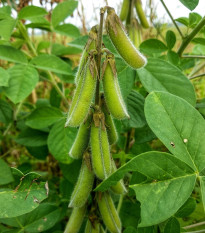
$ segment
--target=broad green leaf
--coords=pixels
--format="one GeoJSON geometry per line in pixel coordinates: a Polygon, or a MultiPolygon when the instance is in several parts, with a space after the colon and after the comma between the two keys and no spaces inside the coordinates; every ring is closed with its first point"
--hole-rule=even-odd
{"type": "Polygon", "coordinates": [[[150,152],[144,153],[137,156],[121,167],[114,173],[96,187],[95,191],[103,191],[107,189],[111,186],[116,184],[127,172],[131,172],[136,171],[140,173],[146,177],[145,182],[141,183],[133,184],[130,186],[135,192],[137,200],[141,202],[141,223],[138,225],[141,227],[154,225],[159,223],[167,219],[173,215],[183,205],[190,195],[194,187],[196,178],[196,173],[186,164],[170,154],[161,152],[156,152],[152,151],[150,152]]]}
{"type": "Polygon", "coordinates": [[[8,86],[9,76],[8,72],[4,69],[1,67],[0,68],[0,86],[8,86]]]}
{"type": "Polygon", "coordinates": [[[13,111],[11,105],[5,101],[0,99],[0,122],[7,124],[12,121],[13,117],[13,111]]]}
{"type": "Polygon", "coordinates": [[[0,20],[0,36],[4,39],[8,41],[9,39],[10,41],[10,37],[13,30],[15,26],[16,22],[16,20],[10,17],[11,18],[7,18],[0,20]]]}
{"type": "Polygon", "coordinates": [[[52,45],[51,53],[57,56],[69,55],[73,54],[71,55],[75,54],[79,54],[83,51],[79,48],[77,47],[67,46],[63,46],[65,45],[55,43],[55,44],[52,45]]]}
{"type": "Polygon", "coordinates": [[[176,66],[178,65],[180,60],[179,56],[176,52],[172,51],[168,51],[167,56],[169,62],[176,66]]]}
{"type": "Polygon", "coordinates": [[[57,25],[59,26],[55,27],[54,31],[60,34],[65,35],[71,37],[78,37],[80,36],[80,32],[78,28],[72,24],[63,24],[61,25],[57,25]]]}
{"type": "Polygon", "coordinates": [[[62,163],[68,163],[72,162],[72,159],[69,157],[68,153],[74,141],[77,131],[75,128],[65,128],[65,119],[62,119],[54,124],[49,134],[48,139],[48,146],[49,150],[55,158],[57,160],[62,163]]]}
{"type": "Polygon", "coordinates": [[[202,201],[204,209],[205,212],[205,176],[199,176],[200,182],[201,191],[202,201]]]}
{"type": "Polygon", "coordinates": [[[26,147],[29,153],[36,158],[41,160],[45,160],[48,154],[49,154],[47,145],[43,145],[45,146],[33,147],[26,147]]]}
{"type": "Polygon", "coordinates": [[[169,49],[172,49],[174,46],[176,42],[176,37],[174,32],[170,30],[168,30],[166,34],[166,38],[167,46],[169,49]]]}
{"type": "Polygon", "coordinates": [[[182,4],[190,10],[192,11],[193,10],[196,8],[199,2],[199,0],[179,0],[182,4]]]}
{"type": "Polygon", "coordinates": [[[26,64],[27,63],[27,59],[23,52],[22,52],[19,50],[7,45],[0,45],[0,59],[10,61],[10,62],[26,64]]]}
{"type": "Polygon", "coordinates": [[[122,232],[125,233],[137,233],[137,232],[136,228],[132,227],[128,227],[122,232]]]}
{"type": "Polygon", "coordinates": [[[77,6],[78,4],[78,2],[74,0],[68,0],[63,2],[62,2],[58,4],[57,5],[53,10],[51,20],[52,24],[54,28],[67,18],[67,17],[71,15],[77,6]]]}
{"type": "Polygon", "coordinates": [[[36,130],[29,128],[27,128],[19,134],[15,141],[20,144],[25,146],[32,147],[36,147],[43,146],[47,144],[47,140],[48,134],[42,131],[36,130]]]}
{"type": "Polygon", "coordinates": [[[178,97],[168,93],[162,92],[155,92],[150,94],[146,99],[145,104],[145,114],[148,124],[152,130],[156,135],[173,154],[175,156],[186,163],[196,171],[202,171],[205,167],[205,121],[199,112],[188,103],[182,99],[178,97]]]}
{"type": "Polygon", "coordinates": [[[135,129],[135,144],[140,144],[151,141],[152,140],[156,138],[156,137],[147,124],[141,128],[139,128],[135,129]]]}
{"type": "Polygon", "coordinates": [[[133,90],[128,96],[127,99],[127,107],[130,118],[130,119],[126,121],[128,123],[129,127],[137,128],[141,128],[141,127],[145,126],[146,122],[144,112],[144,101],[145,101],[143,96],[139,93],[138,92],[133,90]]]}
{"type": "Polygon", "coordinates": [[[34,18],[39,16],[43,16],[49,13],[43,8],[32,5],[28,6],[27,6],[23,8],[22,8],[18,14],[18,19],[22,19],[31,20],[32,22],[32,18],[34,18]]]}
{"type": "MultiPolygon", "coordinates": [[[[35,209],[29,213],[13,218],[10,218],[0,219],[0,222],[9,226],[15,227],[19,228],[21,226],[25,231],[30,233],[41,232],[49,229],[54,226],[59,219],[62,209],[56,207],[56,206],[49,203],[42,203],[35,209]]],[[[20,228],[19,231],[20,233],[20,228]]]]}
{"type": "Polygon", "coordinates": [[[196,98],[194,88],[192,84],[188,79],[178,68],[163,60],[154,58],[150,58],[146,67],[139,70],[137,72],[139,76],[140,80],[145,88],[148,92],[157,91],[162,91],[171,93],[185,99],[187,101],[194,106],[195,106],[196,102],[196,98]]]}
{"type": "Polygon", "coordinates": [[[165,44],[159,40],[155,39],[150,39],[143,41],[140,45],[140,51],[142,51],[144,53],[148,54],[161,53],[167,51],[167,48],[165,44]]]}
{"type": "Polygon", "coordinates": [[[164,229],[164,233],[174,233],[172,232],[176,233],[180,233],[181,232],[180,229],[180,225],[177,219],[175,218],[171,218],[166,224],[164,229]]]}
{"type": "Polygon", "coordinates": [[[0,19],[7,18],[5,17],[10,17],[11,13],[11,7],[7,5],[8,6],[1,6],[0,11],[0,19]]]}
{"type": "Polygon", "coordinates": [[[55,72],[57,73],[71,75],[72,73],[72,71],[70,65],[69,65],[61,59],[53,55],[47,54],[43,54],[33,58],[30,63],[34,65],[35,67],[43,70],[55,72]]]}
{"type": "Polygon", "coordinates": [[[63,118],[63,114],[62,113],[59,109],[53,107],[49,107],[49,106],[47,107],[41,107],[34,110],[28,117],[26,121],[26,125],[27,125],[32,128],[36,129],[40,129],[45,128],[51,125],[57,121],[63,118]]]}
{"type": "Polygon", "coordinates": [[[39,179],[40,175],[32,172],[27,174],[21,178],[19,185],[17,186],[15,190],[8,189],[4,189],[4,191],[0,191],[0,218],[10,218],[18,216],[29,212],[33,210],[38,207],[40,202],[47,198],[47,191],[45,187],[45,182],[39,182],[38,184],[37,180],[39,179]]]}
{"type": "Polygon", "coordinates": [[[13,178],[10,167],[7,164],[3,159],[0,159],[0,185],[4,185],[9,183],[13,181],[13,178]]]}
{"type": "Polygon", "coordinates": [[[7,97],[14,103],[18,103],[25,99],[32,91],[35,87],[37,83],[39,78],[38,73],[33,67],[22,65],[16,65],[11,68],[8,71],[10,77],[9,81],[9,85],[8,87],[4,87],[4,91],[5,91],[7,97]]]}
{"type": "Polygon", "coordinates": [[[175,215],[177,218],[184,218],[188,216],[193,212],[194,212],[194,211],[196,207],[196,201],[195,199],[190,197],[184,204],[177,212],[175,215]]]}

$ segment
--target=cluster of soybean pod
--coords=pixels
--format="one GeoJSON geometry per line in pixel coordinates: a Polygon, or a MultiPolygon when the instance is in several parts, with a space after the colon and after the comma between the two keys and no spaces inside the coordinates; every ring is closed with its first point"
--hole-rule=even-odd
{"type": "Polygon", "coordinates": [[[87,43],[83,52],[75,80],[76,88],[68,114],[66,126],[75,127],[79,127],[77,135],[69,154],[74,159],[82,159],[82,163],[79,176],[75,187],[71,196],[69,205],[73,210],[66,226],[65,233],[77,233],[80,229],[85,216],[88,217],[84,233],[104,233],[104,226],[110,233],[120,233],[122,230],[120,219],[111,196],[111,192],[118,194],[122,194],[127,192],[122,179],[109,190],[104,192],[91,192],[100,182],[110,176],[116,169],[115,163],[110,153],[110,146],[118,140],[117,132],[112,118],[120,120],[125,119],[129,117],[121,92],[118,81],[114,55],[107,49],[102,47],[102,38],[103,16],[107,11],[106,24],[106,30],[109,37],[118,52],[127,64],[135,69],[143,67],[146,63],[146,59],[135,47],[128,37],[122,24],[114,9],[107,6],[101,9],[101,15],[100,26],[95,26],[91,29],[87,43]],[[99,92],[101,84],[104,93],[99,92]],[[103,60],[101,61],[101,54],[103,60]]]}

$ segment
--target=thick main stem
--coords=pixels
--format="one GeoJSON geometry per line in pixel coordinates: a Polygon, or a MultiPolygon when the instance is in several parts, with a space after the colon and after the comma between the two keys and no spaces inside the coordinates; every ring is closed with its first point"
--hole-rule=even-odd
{"type": "Polygon", "coordinates": [[[95,101],[95,105],[99,105],[100,97],[100,85],[101,69],[101,58],[102,54],[101,52],[102,46],[102,42],[103,26],[103,22],[105,10],[106,9],[102,8],[100,10],[100,24],[98,32],[97,45],[97,74],[98,72],[97,77],[98,78],[97,81],[96,90],[95,101]]]}
{"type": "Polygon", "coordinates": [[[195,27],[189,35],[185,38],[184,39],[178,51],[178,55],[181,56],[183,52],[191,41],[195,36],[202,28],[205,24],[205,17],[203,17],[196,27],[195,27]]]}

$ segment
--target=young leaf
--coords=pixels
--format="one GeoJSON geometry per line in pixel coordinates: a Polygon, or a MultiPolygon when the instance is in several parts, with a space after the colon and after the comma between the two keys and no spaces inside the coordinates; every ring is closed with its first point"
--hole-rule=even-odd
{"type": "Polygon", "coordinates": [[[58,4],[57,5],[54,9],[52,13],[51,21],[54,28],[67,18],[70,14],[71,15],[77,6],[78,4],[78,2],[74,0],[68,0],[63,2],[62,2],[58,4]]]}
{"type": "Polygon", "coordinates": [[[128,163],[121,167],[114,173],[96,187],[95,191],[103,191],[107,189],[111,186],[116,184],[126,173],[132,171],[136,171],[144,175],[146,179],[143,183],[132,184],[130,187],[135,191],[136,197],[141,203],[141,223],[138,225],[141,227],[154,225],[159,223],[167,219],[173,215],[185,202],[188,198],[193,190],[195,184],[196,178],[196,173],[185,163],[170,154],[166,153],[150,151],[139,155],[132,159],[128,163]],[[180,196],[178,195],[180,192],[180,196]]]}
{"type": "Polygon", "coordinates": [[[145,105],[145,114],[148,124],[152,130],[156,135],[173,154],[175,156],[182,161],[183,161],[191,167],[196,171],[201,172],[205,167],[205,137],[203,136],[205,132],[205,121],[199,112],[188,103],[182,99],[178,97],[168,93],[164,92],[153,92],[146,98],[145,105]]]}
{"type": "Polygon", "coordinates": [[[171,50],[174,46],[176,42],[176,37],[174,32],[170,30],[168,30],[166,34],[166,37],[167,47],[171,50]]]}
{"type": "Polygon", "coordinates": [[[26,57],[23,52],[22,52],[19,50],[7,45],[0,45],[0,59],[10,61],[10,62],[26,64],[28,62],[26,57]]]}
{"type": "Polygon", "coordinates": [[[22,19],[31,20],[32,22],[32,18],[34,18],[48,14],[48,12],[43,8],[32,5],[24,7],[20,10],[20,11],[18,15],[18,19],[22,19]]]}
{"type": "Polygon", "coordinates": [[[4,191],[0,191],[0,218],[9,218],[18,216],[29,212],[33,210],[38,207],[40,202],[47,198],[47,191],[45,188],[45,182],[40,182],[38,183],[33,181],[36,180],[41,176],[38,174],[33,172],[25,175],[21,180],[19,184],[16,188],[15,190],[8,189],[4,189],[4,191]]]}
{"type": "Polygon", "coordinates": [[[63,119],[55,123],[51,130],[49,134],[48,141],[48,147],[50,151],[57,161],[64,163],[68,163],[72,162],[72,160],[69,156],[68,153],[74,141],[77,131],[77,129],[73,128],[66,128],[64,127],[65,123],[65,120],[63,119]]]}
{"type": "Polygon", "coordinates": [[[167,51],[167,48],[165,44],[159,40],[155,39],[149,39],[147,40],[146,40],[140,44],[140,51],[142,51],[144,53],[148,54],[161,53],[167,51]]]}
{"type": "Polygon", "coordinates": [[[190,10],[192,11],[193,10],[196,8],[199,2],[199,0],[179,0],[182,4],[190,10]]]}
{"type": "Polygon", "coordinates": [[[35,109],[28,117],[26,121],[26,125],[27,125],[32,128],[36,129],[40,129],[45,128],[51,125],[57,121],[63,118],[63,114],[62,113],[59,109],[53,107],[49,107],[49,106],[47,107],[43,107],[35,109]]]}
{"type": "Polygon", "coordinates": [[[1,170],[0,175],[0,185],[4,185],[9,183],[13,181],[13,178],[10,167],[7,164],[4,160],[0,159],[0,172],[1,170]]]}
{"type": "Polygon", "coordinates": [[[8,86],[9,76],[8,72],[4,69],[1,67],[0,68],[0,86],[8,86]]]}
{"type": "Polygon", "coordinates": [[[16,104],[20,102],[26,98],[32,91],[35,87],[37,83],[39,78],[38,73],[33,67],[22,65],[16,65],[11,68],[8,71],[10,77],[9,82],[9,86],[3,88],[5,92],[7,97],[14,103],[16,104]]]}
{"type": "Polygon", "coordinates": [[[192,84],[187,78],[178,68],[163,60],[154,58],[148,59],[148,63],[146,67],[139,70],[137,72],[139,76],[140,80],[145,88],[148,92],[155,91],[162,91],[171,93],[185,99],[187,101],[194,106],[195,106],[196,102],[196,98],[193,85],[192,84]]]}
{"type": "Polygon", "coordinates": [[[33,58],[30,63],[34,65],[35,67],[43,70],[55,72],[57,73],[71,75],[72,73],[72,71],[70,65],[69,65],[58,57],[57,57],[53,55],[47,54],[43,54],[33,58]]]}

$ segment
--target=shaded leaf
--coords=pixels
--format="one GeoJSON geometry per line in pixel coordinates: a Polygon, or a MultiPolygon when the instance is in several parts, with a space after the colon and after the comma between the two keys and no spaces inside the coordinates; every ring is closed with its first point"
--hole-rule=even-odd
{"type": "Polygon", "coordinates": [[[180,218],[184,218],[188,216],[193,212],[194,212],[194,211],[196,207],[196,200],[192,198],[189,198],[184,204],[177,212],[175,215],[176,217],[180,218]]]}
{"type": "Polygon", "coordinates": [[[13,178],[10,167],[7,164],[3,159],[0,159],[0,172],[1,170],[0,175],[0,185],[4,185],[9,183],[13,181],[13,178]]]}
{"type": "Polygon", "coordinates": [[[177,219],[175,218],[171,218],[166,224],[164,229],[164,233],[174,233],[172,232],[176,233],[180,233],[180,225],[177,219]]]}
{"type": "Polygon", "coordinates": [[[166,38],[167,46],[169,49],[172,49],[174,46],[176,42],[176,37],[174,32],[170,30],[168,30],[166,34],[166,38]]]}
{"type": "Polygon", "coordinates": [[[0,99],[0,122],[7,124],[12,121],[13,117],[13,111],[11,105],[5,101],[0,99]]]}

